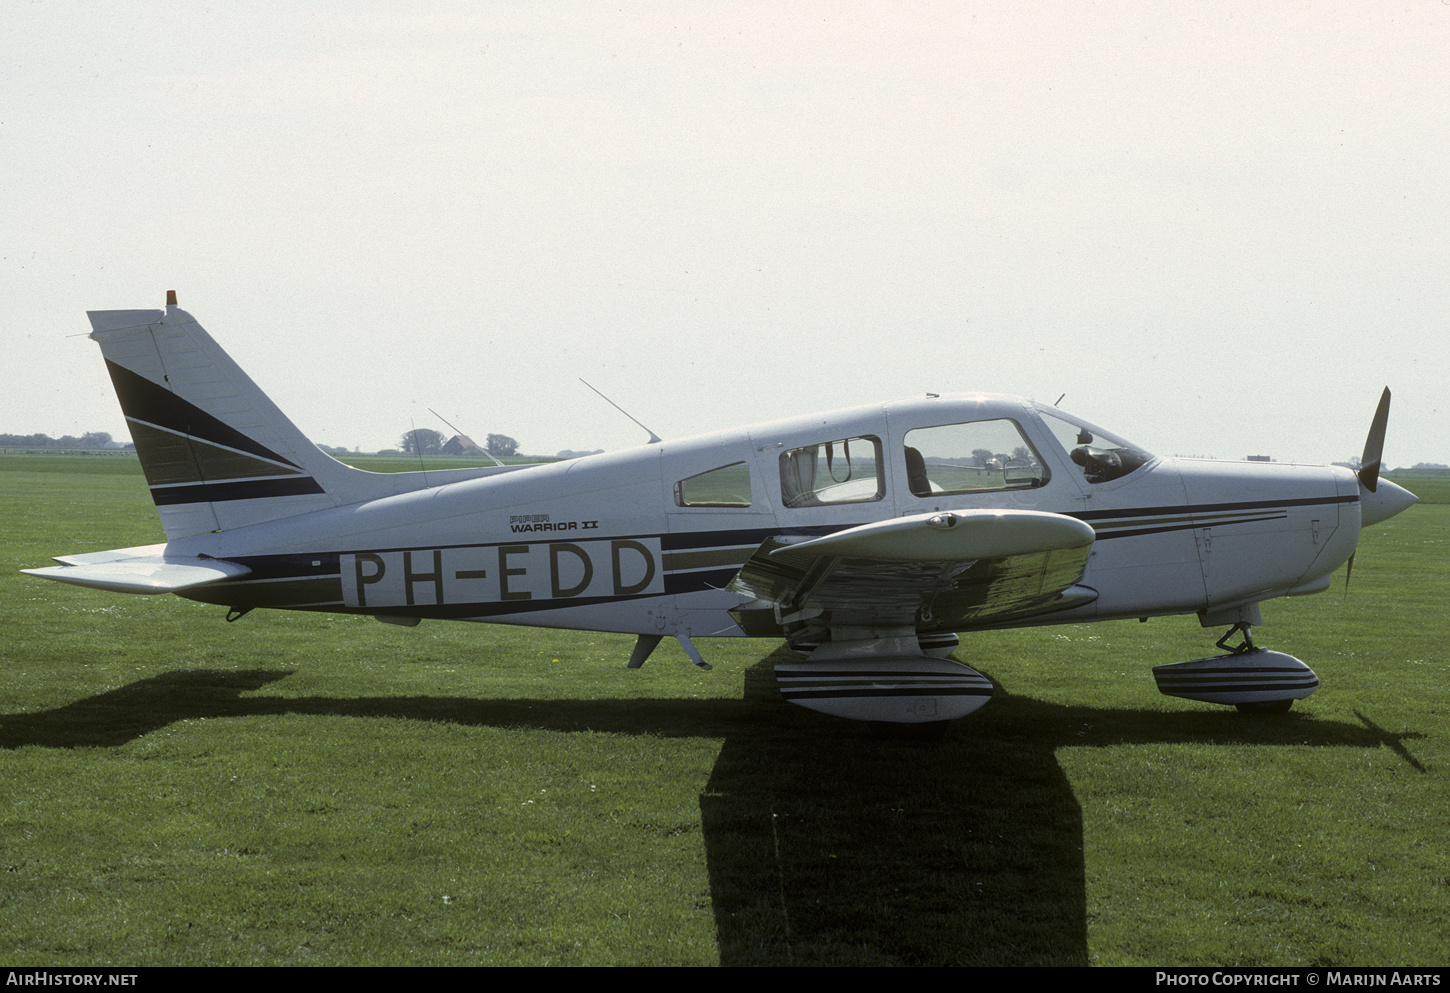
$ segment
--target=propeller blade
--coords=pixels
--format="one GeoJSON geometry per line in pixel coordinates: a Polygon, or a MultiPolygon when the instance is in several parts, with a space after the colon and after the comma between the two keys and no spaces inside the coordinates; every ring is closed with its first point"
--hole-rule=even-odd
{"type": "Polygon", "coordinates": [[[1370,428],[1361,459],[1358,476],[1362,486],[1372,494],[1377,488],[1391,395],[1387,386],[1384,390],[1370,428]]]}

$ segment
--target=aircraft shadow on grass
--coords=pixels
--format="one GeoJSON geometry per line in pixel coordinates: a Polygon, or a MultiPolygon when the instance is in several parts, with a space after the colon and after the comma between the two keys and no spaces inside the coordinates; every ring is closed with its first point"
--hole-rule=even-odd
{"type": "Polygon", "coordinates": [[[872,738],[861,726],[781,705],[772,670],[780,652],[747,670],[743,700],[495,700],[442,697],[294,698],[245,696],[291,675],[291,671],[174,671],[40,713],[0,715],[0,747],[116,747],[185,719],[297,714],[399,718],[505,728],[723,738],[724,744],[699,804],[722,964],[1088,964],[1082,812],[1055,754],[1058,748],[1164,743],[1389,747],[1420,772],[1424,770],[1401,743],[1420,734],[1390,735],[1359,714],[1361,726],[1296,715],[1266,722],[1219,710],[1188,713],[1050,704],[998,690],[992,704],[937,742],[872,738]]]}

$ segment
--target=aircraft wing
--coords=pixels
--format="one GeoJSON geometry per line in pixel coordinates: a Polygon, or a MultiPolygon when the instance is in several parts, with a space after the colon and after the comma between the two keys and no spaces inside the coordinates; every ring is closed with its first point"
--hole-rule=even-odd
{"type": "Polygon", "coordinates": [[[238,563],[218,559],[167,555],[165,543],[54,558],[61,566],[20,570],[29,575],[96,589],[127,593],[154,594],[174,592],[248,574],[252,569],[238,563]]]}
{"type": "Polygon", "coordinates": [[[1035,511],[994,510],[927,513],[863,525],[816,538],[767,538],[728,585],[729,590],[775,604],[779,615],[815,608],[830,612],[833,623],[853,625],[912,625],[929,630],[954,630],[1079,606],[1097,599],[1095,591],[1079,585],[1094,537],[1092,526],[1067,515],[1035,511]]]}

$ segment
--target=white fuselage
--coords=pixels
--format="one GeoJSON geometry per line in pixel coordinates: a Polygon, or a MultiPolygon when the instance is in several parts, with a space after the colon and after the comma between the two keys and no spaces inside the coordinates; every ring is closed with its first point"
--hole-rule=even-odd
{"type": "Polygon", "coordinates": [[[1208,616],[1273,597],[1319,591],[1354,551],[1360,531],[1360,490],[1354,474],[1343,468],[1152,457],[1116,478],[1094,480],[1065,444],[1061,416],[1029,401],[992,394],[902,400],[755,426],[460,481],[225,531],[173,539],[167,552],[227,559],[252,566],[253,575],[185,595],[227,605],[361,612],[391,617],[436,617],[676,636],[739,636],[745,633],[730,613],[748,599],[723,588],[764,539],[779,535],[819,535],[867,523],[935,511],[997,509],[1048,511],[1090,523],[1096,534],[1081,584],[1098,592],[1095,602],[1032,620],[1036,623],[1194,613],[1208,616]],[[1031,485],[948,493],[909,482],[909,453],[928,428],[979,423],[1016,428],[1024,442],[1018,465],[976,470],[987,482],[992,472],[1029,474],[1031,485]],[[855,441],[827,471],[847,478],[810,504],[792,506],[787,453],[838,439],[855,441]],[[726,501],[688,500],[688,482],[728,466],[737,491],[726,501]],[[869,485],[849,478],[866,472],[869,485]]]}

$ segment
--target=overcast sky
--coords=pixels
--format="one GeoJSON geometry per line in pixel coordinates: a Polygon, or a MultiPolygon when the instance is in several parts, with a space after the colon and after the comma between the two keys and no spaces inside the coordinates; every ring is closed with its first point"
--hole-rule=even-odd
{"type": "Polygon", "coordinates": [[[127,435],[83,311],[161,306],[168,288],[315,442],[370,450],[394,445],[411,425],[447,431],[428,407],[476,438],[504,432],[530,453],[634,446],[645,435],[577,381],[582,376],[665,438],[927,391],[1006,391],[1053,402],[1160,453],[1327,462],[1359,454],[1381,388],[1394,389],[1385,463],[1450,462],[1447,356],[1450,342],[1450,5],[1442,0],[1342,3],[391,3],[387,2],[83,3],[6,0],[0,10],[0,326],[5,351],[0,432],[127,435]]]}

